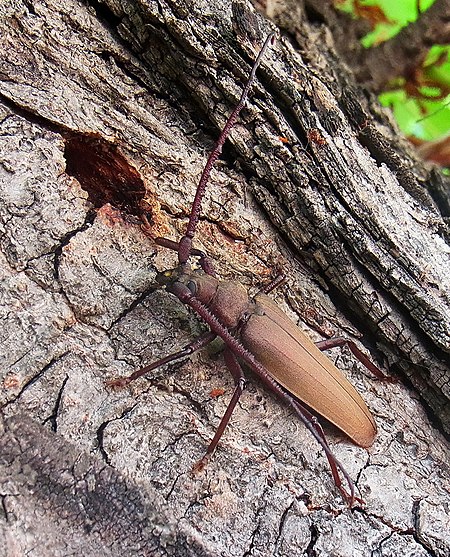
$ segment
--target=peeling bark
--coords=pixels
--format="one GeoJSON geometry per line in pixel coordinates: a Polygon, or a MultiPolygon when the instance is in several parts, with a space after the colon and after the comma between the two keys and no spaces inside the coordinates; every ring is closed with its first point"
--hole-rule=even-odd
{"type": "MultiPolygon", "coordinates": [[[[249,288],[265,283],[280,267],[289,275],[288,287],[275,295],[282,308],[313,336],[348,335],[400,380],[392,385],[373,380],[344,348],[329,354],[364,396],[380,428],[375,444],[369,451],[354,446],[331,427],[327,428],[332,448],[352,476],[367,506],[349,512],[336,492],[323,455],[303,427],[255,381],[251,382],[213,459],[201,475],[191,474],[226,406],[229,397],[212,394],[233,388],[219,356],[204,354],[162,369],[118,392],[107,390],[105,380],[124,375],[184,345],[204,327],[170,295],[152,288],[155,271],[173,267],[174,255],[156,247],[140,227],[140,215],[145,210],[154,234],[177,238],[182,232],[205,157],[238,96],[255,53],[252,43],[233,31],[230,6],[220,3],[109,0],[105,2],[8,0],[0,6],[0,207],[2,430],[0,445],[1,545],[8,555],[282,555],[441,556],[448,555],[449,451],[441,430],[450,431],[448,361],[450,320],[448,227],[426,188],[431,184],[446,185],[433,168],[420,163],[370,95],[359,90],[339,62],[327,31],[303,18],[294,45],[288,37],[281,38],[262,63],[251,97],[215,169],[205,201],[196,245],[214,258],[222,278],[240,278],[249,288]]],[[[262,36],[274,27],[269,21],[257,15],[262,36]]]]}

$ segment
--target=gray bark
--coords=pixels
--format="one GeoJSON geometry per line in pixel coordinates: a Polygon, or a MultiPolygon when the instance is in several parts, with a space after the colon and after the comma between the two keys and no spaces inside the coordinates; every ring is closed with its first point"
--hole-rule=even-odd
{"type": "MultiPolygon", "coordinates": [[[[327,29],[298,20],[295,38],[282,37],[264,59],[248,103],[214,172],[195,243],[214,258],[221,278],[239,278],[251,288],[266,283],[279,267],[288,274],[288,286],[273,295],[282,308],[316,339],[333,335],[350,336],[398,382],[387,383],[376,380],[343,348],[329,354],[364,396],[380,428],[375,444],[368,450],[354,446],[335,429],[326,428],[333,450],[349,471],[367,505],[349,512],[334,486],[322,452],[301,424],[255,380],[251,381],[213,459],[202,474],[191,473],[224,411],[233,386],[219,357],[203,352],[187,361],[158,370],[122,391],[108,391],[104,383],[178,349],[203,329],[195,317],[168,294],[150,289],[157,270],[173,267],[175,255],[155,246],[139,226],[141,211],[147,211],[154,235],[180,237],[207,153],[237,99],[256,51],[251,43],[233,33],[230,5],[220,2],[108,0],[104,3],[7,0],[0,5],[0,202],[2,431],[0,445],[1,547],[6,555],[282,555],[448,556],[449,452],[442,432],[450,430],[448,353],[450,324],[448,227],[428,191],[440,177],[414,155],[371,96],[358,89],[336,57],[327,29]]],[[[261,37],[275,27],[258,15],[261,37]]]]}

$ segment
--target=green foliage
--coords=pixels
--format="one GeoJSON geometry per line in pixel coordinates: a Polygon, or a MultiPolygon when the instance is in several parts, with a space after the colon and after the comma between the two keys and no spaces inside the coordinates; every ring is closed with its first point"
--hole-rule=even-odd
{"type": "MultiPolygon", "coordinates": [[[[405,134],[426,141],[431,141],[448,134],[450,129],[450,46],[433,45],[421,66],[415,69],[413,79],[400,77],[389,84],[387,90],[379,96],[382,105],[391,107],[400,127],[405,134]]],[[[402,28],[416,20],[419,15],[418,4],[422,12],[429,8],[435,0],[368,0],[345,0],[345,3],[336,2],[339,8],[357,17],[364,17],[373,24],[373,30],[362,39],[362,44],[368,48],[390,39],[398,33],[402,28]]]]}
{"type": "Polygon", "coordinates": [[[450,47],[446,46],[434,45],[430,50],[421,70],[421,81],[423,85],[412,91],[405,78],[400,78],[391,84],[391,89],[379,95],[380,102],[385,106],[391,107],[402,131],[408,136],[413,136],[426,141],[431,141],[448,133],[450,129],[450,95],[445,93],[450,90],[450,47]]]}
{"type": "Polygon", "coordinates": [[[335,0],[336,6],[343,11],[351,14],[355,17],[364,17],[375,23],[373,30],[362,39],[362,43],[366,48],[388,40],[394,36],[404,27],[418,18],[419,14],[417,10],[419,4],[421,12],[425,11],[433,4],[435,0],[396,0],[361,0],[357,2],[354,0],[335,0]]]}

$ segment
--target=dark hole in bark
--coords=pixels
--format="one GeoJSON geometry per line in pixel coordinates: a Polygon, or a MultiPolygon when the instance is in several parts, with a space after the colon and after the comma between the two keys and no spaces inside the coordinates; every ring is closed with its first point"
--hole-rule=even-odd
{"type": "Polygon", "coordinates": [[[138,216],[141,216],[140,204],[145,194],[145,188],[142,180],[137,170],[129,164],[125,157],[120,153],[116,145],[112,144],[97,136],[91,136],[80,134],[72,134],[65,139],[66,172],[77,179],[82,187],[88,194],[90,200],[97,209],[108,203],[124,212],[138,216]]]}

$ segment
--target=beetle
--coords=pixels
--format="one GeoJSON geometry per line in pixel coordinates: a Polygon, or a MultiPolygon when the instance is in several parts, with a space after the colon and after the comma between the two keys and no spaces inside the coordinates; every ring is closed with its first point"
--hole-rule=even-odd
{"type": "Polygon", "coordinates": [[[353,342],[342,338],[330,339],[314,344],[280,309],[267,295],[284,280],[282,274],[251,298],[243,285],[235,281],[222,281],[217,278],[212,260],[203,252],[193,247],[193,240],[201,209],[201,204],[213,164],[220,155],[223,145],[245,102],[264,53],[274,41],[274,34],[270,34],[266,39],[255,61],[238,103],[229,117],[206,163],[197,188],[185,234],[178,242],[164,238],[153,238],[157,245],[176,251],[178,255],[178,267],[158,273],[156,279],[158,286],[163,287],[196,312],[210,328],[182,349],[124,377],[120,377],[107,382],[109,386],[122,387],[160,366],[189,355],[205,346],[219,336],[224,342],[224,360],[235,382],[234,393],[205,455],[195,467],[201,470],[215,449],[228,423],[246,383],[241,363],[250,368],[274,392],[291,407],[323,448],[329,463],[335,483],[350,507],[356,502],[364,502],[355,495],[354,485],[346,470],[333,454],[317,419],[302,403],[337,426],[356,444],[366,448],[372,444],[376,434],[376,424],[362,397],[322,351],[346,343],[357,358],[376,375],[383,376],[382,372],[361,352],[353,342]],[[193,268],[189,262],[192,257],[198,258],[199,268],[193,268]],[[349,491],[343,485],[341,474],[348,485],[349,491]]]}

